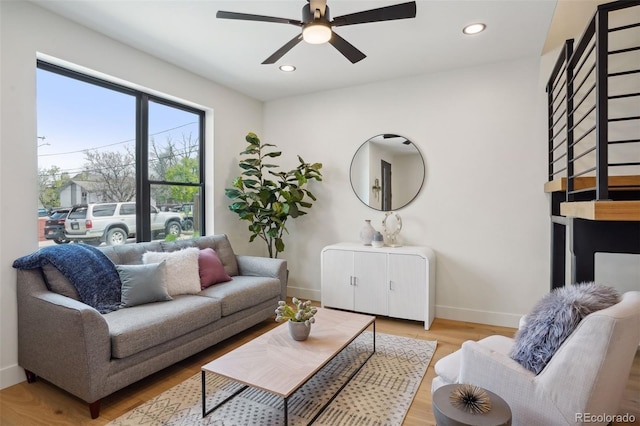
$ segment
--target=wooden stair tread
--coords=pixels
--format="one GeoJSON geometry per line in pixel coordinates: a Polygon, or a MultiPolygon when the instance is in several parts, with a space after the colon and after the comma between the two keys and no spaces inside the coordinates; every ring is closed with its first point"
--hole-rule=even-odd
{"type": "Polygon", "coordinates": [[[625,200],[621,201],[603,200],[595,201],[562,202],[560,205],[560,214],[563,216],[579,218],[590,220],[609,221],[640,221],[640,200],[625,200]]]}
{"type": "MultiPolygon", "coordinates": [[[[617,190],[621,191],[626,190],[636,190],[640,189],[640,175],[625,175],[623,176],[609,176],[608,180],[609,186],[609,190],[617,190]]],[[[567,185],[567,177],[563,177],[544,183],[544,191],[547,193],[558,192],[562,192],[566,191],[567,185]]],[[[574,179],[574,189],[579,190],[593,188],[596,186],[596,176],[586,176],[584,177],[579,177],[574,179]]]]}

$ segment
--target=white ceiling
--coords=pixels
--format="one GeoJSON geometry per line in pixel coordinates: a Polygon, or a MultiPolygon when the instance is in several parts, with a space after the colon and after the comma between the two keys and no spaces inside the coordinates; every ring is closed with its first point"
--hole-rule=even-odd
{"type": "MultiPolygon", "coordinates": [[[[264,101],[378,81],[539,55],[543,50],[556,5],[556,0],[417,0],[417,18],[402,20],[337,27],[333,30],[367,55],[363,61],[352,64],[330,45],[312,45],[301,42],[274,65],[261,65],[262,61],[300,32],[300,28],[285,24],[215,19],[216,11],[221,10],[289,18],[300,20],[305,0],[270,1],[266,0],[213,1],[209,0],[31,0],[43,7],[115,39],[250,96],[264,101]],[[473,21],[487,24],[487,31],[475,36],[463,36],[462,28],[473,21]],[[277,67],[285,63],[295,65],[298,69],[292,73],[282,73],[277,67]]],[[[408,0],[328,0],[332,17],[400,3],[408,0]]]]}

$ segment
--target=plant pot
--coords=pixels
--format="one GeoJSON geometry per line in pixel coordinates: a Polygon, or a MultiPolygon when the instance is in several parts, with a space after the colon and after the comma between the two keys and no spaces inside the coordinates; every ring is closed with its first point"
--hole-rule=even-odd
{"type": "Polygon", "coordinates": [[[303,341],[307,339],[310,333],[311,325],[309,322],[308,326],[306,322],[297,322],[290,320],[288,321],[289,331],[291,336],[294,340],[299,341],[303,341]]]}

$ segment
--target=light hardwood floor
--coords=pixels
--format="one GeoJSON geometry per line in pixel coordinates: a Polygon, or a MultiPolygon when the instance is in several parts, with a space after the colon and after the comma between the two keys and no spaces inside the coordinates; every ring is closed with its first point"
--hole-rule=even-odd
{"type": "MultiPolygon", "coordinates": [[[[175,385],[200,372],[200,367],[209,361],[252,339],[277,325],[274,321],[267,320],[238,335],[134,384],[102,400],[100,417],[94,421],[90,419],[87,404],[41,379],[31,385],[24,382],[0,391],[0,426],[48,425],[103,425],[175,385]]],[[[399,335],[413,338],[439,341],[436,351],[403,425],[434,425],[430,389],[431,381],[435,375],[433,365],[441,358],[457,350],[464,340],[477,340],[492,334],[513,336],[515,329],[439,319],[435,320],[430,330],[425,331],[422,323],[379,317],[376,322],[377,332],[399,335]]],[[[619,413],[632,413],[636,419],[636,423],[640,422],[640,353],[637,352],[619,413]]]]}

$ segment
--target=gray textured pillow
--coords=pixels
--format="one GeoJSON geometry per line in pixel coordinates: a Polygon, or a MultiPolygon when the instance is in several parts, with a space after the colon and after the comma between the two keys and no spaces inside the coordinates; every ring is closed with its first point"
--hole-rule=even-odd
{"type": "Polygon", "coordinates": [[[120,307],[124,308],[153,302],[173,300],[167,292],[166,283],[166,262],[165,261],[155,264],[131,265],[115,265],[122,283],[121,298],[121,303],[120,307]]]}
{"type": "Polygon", "coordinates": [[[536,374],[540,373],[563,342],[574,330],[582,319],[591,313],[612,306],[620,301],[620,294],[613,288],[592,283],[570,285],[556,289],[543,297],[526,317],[526,323],[515,335],[515,344],[510,356],[524,367],[536,374]]]}
{"type": "Polygon", "coordinates": [[[78,291],[68,279],[54,266],[48,263],[42,266],[46,284],[49,290],[63,295],[72,299],[80,301],[80,297],[78,291]]]}

